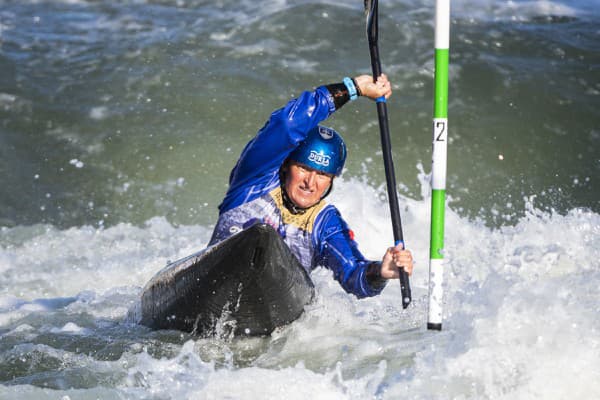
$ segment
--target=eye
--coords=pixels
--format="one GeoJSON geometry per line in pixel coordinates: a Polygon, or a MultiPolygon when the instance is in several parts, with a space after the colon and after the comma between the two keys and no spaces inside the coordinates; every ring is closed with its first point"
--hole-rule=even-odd
{"type": "Polygon", "coordinates": [[[318,172],[317,175],[318,179],[322,182],[330,182],[332,178],[331,177],[329,174],[322,172],[318,172]]]}
{"type": "Polygon", "coordinates": [[[307,170],[304,166],[298,165],[296,166],[299,171],[302,172],[306,172],[307,170]]]}

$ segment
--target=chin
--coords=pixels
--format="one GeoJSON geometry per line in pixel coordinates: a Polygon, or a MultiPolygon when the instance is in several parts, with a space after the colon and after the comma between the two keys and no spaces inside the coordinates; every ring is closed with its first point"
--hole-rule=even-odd
{"type": "Polygon", "coordinates": [[[316,200],[312,200],[301,198],[293,198],[292,201],[299,207],[304,208],[308,208],[313,206],[319,202],[316,200]]]}
{"type": "Polygon", "coordinates": [[[304,208],[308,208],[315,204],[314,203],[302,201],[294,201],[295,204],[299,207],[304,208]]]}

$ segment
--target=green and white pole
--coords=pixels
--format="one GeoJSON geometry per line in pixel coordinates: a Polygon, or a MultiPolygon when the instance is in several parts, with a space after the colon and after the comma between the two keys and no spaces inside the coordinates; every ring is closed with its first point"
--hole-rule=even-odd
{"type": "Polygon", "coordinates": [[[443,270],[444,225],[445,211],[448,123],[447,113],[448,103],[448,77],[450,22],[450,0],[436,0],[435,27],[435,82],[433,128],[432,176],[431,225],[430,246],[429,283],[429,307],[427,328],[433,330],[441,330],[442,326],[443,270]]]}

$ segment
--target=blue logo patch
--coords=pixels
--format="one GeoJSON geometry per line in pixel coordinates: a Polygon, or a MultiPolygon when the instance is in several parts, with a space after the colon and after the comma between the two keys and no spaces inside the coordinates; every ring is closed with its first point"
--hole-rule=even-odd
{"type": "Polygon", "coordinates": [[[333,138],[334,137],[333,132],[329,129],[325,127],[319,126],[319,133],[321,137],[325,140],[329,140],[333,138]]]}

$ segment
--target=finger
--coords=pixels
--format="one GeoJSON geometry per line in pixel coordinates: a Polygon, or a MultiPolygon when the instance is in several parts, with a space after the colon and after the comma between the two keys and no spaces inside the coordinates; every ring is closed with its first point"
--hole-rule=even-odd
{"type": "Polygon", "coordinates": [[[396,267],[401,267],[405,265],[410,263],[410,260],[405,258],[398,257],[394,257],[393,260],[394,263],[396,267]]]}
{"type": "Polygon", "coordinates": [[[413,263],[412,256],[409,252],[409,254],[397,254],[392,256],[392,259],[397,266],[401,266],[412,265],[413,263]]]}
{"type": "Polygon", "coordinates": [[[399,273],[399,269],[397,268],[390,268],[392,269],[388,269],[385,274],[386,279],[399,279],[400,274],[399,273]]]}
{"type": "Polygon", "coordinates": [[[398,251],[403,250],[404,250],[404,244],[403,242],[399,242],[395,247],[395,249],[400,250],[398,251]]]}
{"type": "Polygon", "coordinates": [[[395,259],[399,264],[406,265],[411,264],[413,263],[412,258],[411,256],[401,255],[395,259]]]}

